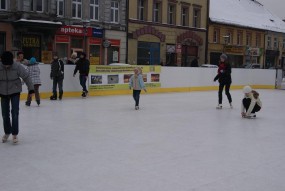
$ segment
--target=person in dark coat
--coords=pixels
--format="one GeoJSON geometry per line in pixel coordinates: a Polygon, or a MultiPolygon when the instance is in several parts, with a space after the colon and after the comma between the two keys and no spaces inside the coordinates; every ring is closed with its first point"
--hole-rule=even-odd
{"type": "Polygon", "coordinates": [[[64,65],[63,61],[61,61],[58,57],[57,53],[54,53],[53,58],[53,60],[51,64],[51,70],[50,77],[53,81],[53,94],[50,98],[50,100],[57,100],[57,87],[58,85],[59,93],[59,100],[61,100],[63,95],[63,88],[64,70],[64,65]]]}
{"type": "Polygon", "coordinates": [[[230,87],[232,82],[231,75],[231,67],[227,60],[227,56],[226,54],[222,54],[220,57],[220,62],[219,64],[218,73],[214,79],[214,81],[219,81],[219,87],[218,98],[219,98],[218,102],[219,102],[217,107],[215,108],[220,109],[222,109],[222,93],[225,86],[225,93],[227,97],[231,108],[233,108],[232,104],[232,100],[230,92],[230,87]]]}
{"type": "Polygon", "coordinates": [[[75,77],[76,74],[79,70],[79,75],[80,85],[81,85],[83,90],[82,95],[82,97],[86,97],[88,95],[88,91],[86,86],[86,82],[88,78],[90,67],[90,63],[88,59],[86,58],[86,54],[84,53],[83,52],[80,56],[79,60],[76,63],[76,65],[73,76],[75,77]]]}
{"type": "Polygon", "coordinates": [[[191,67],[199,67],[198,62],[198,58],[196,57],[192,60],[191,65],[191,67]]]}
{"type": "Polygon", "coordinates": [[[12,139],[14,144],[18,142],[19,124],[19,114],[20,94],[22,90],[22,84],[21,79],[27,84],[28,88],[28,92],[31,97],[34,92],[34,87],[31,79],[28,72],[26,70],[23,65],[18,62],[13,62],[13,55],[10,51],[6,51],[1,55],[0,70],[0,89],[1,105],[3,121],[4,130],[5,134],[2,138],[2,143],[6,143],[11,133],[13,135],[12,139]],[[11,113],[12,121],[10,118],[10,111],[11,113]],[[11,103],[11,109],[10,106],[10,101],[11,103]]]}

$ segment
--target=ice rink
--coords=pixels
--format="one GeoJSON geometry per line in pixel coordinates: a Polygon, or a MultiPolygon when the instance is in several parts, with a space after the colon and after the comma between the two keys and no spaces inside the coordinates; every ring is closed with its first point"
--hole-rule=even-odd
{"type": "MultiPolygon", "coordinates": [[[[285,91],[279,90],[258,90],[264,107],[257,115],[257,119],[242,119],[240,115],[240,104],[243,96],[241,90],[236,90],[232,92],[234,109],[230,109],[225,96],[222,110],[216,110],[217,100],[217,91],[161,94],[141,94],[140,110],[134,110],[134,104],[131,95],[81,98],[67,98],[60,101],[43,100],[40,108],[33,102],[31,107],[26,107],[24,101],[21,101],[19,145],[13,145],[12,141],[0,144],[0,191],[7,191],[155,191],[285,191],[285,185],[285,91]]],[[[1,138],[4,132],[1,124],[1,138]]]]}

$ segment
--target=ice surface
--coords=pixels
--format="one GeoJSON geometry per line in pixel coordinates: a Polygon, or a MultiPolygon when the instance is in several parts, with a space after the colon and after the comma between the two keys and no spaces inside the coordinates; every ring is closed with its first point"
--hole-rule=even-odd
{"type": "Polygon", "coordinates": [[[13,145],[11,141],[0,144],[0,190],[11,191],[21,190],[58,191],[227,191],[278,191],[285,190],[284,178],[285,174],[285,130],[284,125],[285,91],[275,90],[259,90],[263,106],[262,110],[257,115],[258,119],[241,119],[240,114],[240,103],[242,96],[241,90],[232,91],[234,109],[230,109],[225,98],[222,110],[216,110],[217,100],[217,91],[162,94],[142,94],[141,99],[141,107],[139,111],[134,110],[134,103],[130,95],[122,96],[92,97],[85,99],[77,98],[60,101],[41,100],[43,104],[39,107],[33,102],[31,107],[25,107],[21,101],[19,145],[13,145]]]}

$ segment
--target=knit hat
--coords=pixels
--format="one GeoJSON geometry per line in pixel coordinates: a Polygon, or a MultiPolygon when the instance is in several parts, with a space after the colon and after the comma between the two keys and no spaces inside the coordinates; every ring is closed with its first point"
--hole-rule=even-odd
{"type": "Polygon", "coordinates": [[[223,54],[219,57],[222,58],[225,60],[227,60],[227,58],[228,58],[226,54],[223,54]]]}
{"type": "Polygon", "coordinates": [[[31,57],[30,61],[29,62],[30,65],[36,64],[37,62],[35,57],[31,57]]]}
{"type": "Polygon", "coordinates": [[[13,54],[11,52],[7,51],[6,51],[2,53],[1,57],[1,61],[3,65],[12,65],[13,63],[13,54]]]}
{"type": "Polygon", "coordinates": [[[252,92],[252,88],[249,86],[244,86],[243,91],[244,93],[248,93],[252,92]]]}

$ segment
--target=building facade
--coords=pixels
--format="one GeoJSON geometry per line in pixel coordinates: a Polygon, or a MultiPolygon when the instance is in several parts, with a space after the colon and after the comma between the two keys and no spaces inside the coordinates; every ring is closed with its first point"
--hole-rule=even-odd
{"type": "Polygon", "coordinates": [[[29,59],[31,56],[35,56],[37,60],[45,63],[49,63],[52,56],[52,52],[57,52],[64,61],[68,59],[73,52],[86,52],[92,64],[108,64],[114,62],[126,62],[126,0],[92,0],[88,1],[78,0],[9,0],[1,0],[0,9],[0,41],[2,45],[0,45],[0,51],[7,50],[11,50],[15,52],[24,50],[25,58],[29,59]]]}
{"type": "Polygon", "coordinates": [[[285,64],[285,34],[283,33],[271,32],[273,31],[267,31],[265,34],[265,57],[264,68],[284,68],[285,64]]]}
{"type": "Polygon", "coordinates": [[[238,68],[243,67],[248,64],[258,64],[263,65],[264,61],[264,47],[265,31],[251,28],[246,28],[210,22],[209,25],[209,31],[208,50],[209,52],[208,57],[209,63],[217,65],[219,62],[220,54],[225,53],[228,55],[230,64],[234,67],[238,68]]]}
{"type": "Polygon", "coordinates": [[[193,59],[197,57],[200,64],[205,63],[207,17],[208,5],[207,0],[185,0],[181,1],[171,0],[131,0],[129,3],[129,19],[127,36],[128,36],[128,64],[149,65],[183,66],[190,66],[193,59]]]}

